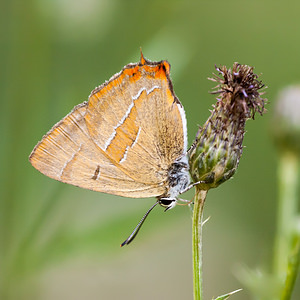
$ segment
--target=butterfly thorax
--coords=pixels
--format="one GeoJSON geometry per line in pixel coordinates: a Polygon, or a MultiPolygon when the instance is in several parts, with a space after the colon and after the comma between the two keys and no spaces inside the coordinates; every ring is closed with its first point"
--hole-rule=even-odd
{"type": "Polygon", "coordinates": [[[186,156],[182,156],[173,163],[170,167],[168,171],[168,184],[169,188],[166,193],[158,197],[159,203],[164,207],[168,209],[173,208],[176,204],[178,195],[185,191],[190,184],[190,179],[188,162],[186,156]]]}

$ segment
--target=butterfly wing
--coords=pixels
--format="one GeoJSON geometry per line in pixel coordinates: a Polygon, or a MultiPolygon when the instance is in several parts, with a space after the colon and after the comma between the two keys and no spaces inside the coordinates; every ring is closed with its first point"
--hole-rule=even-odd
{"type": "Polygon", "coordinates": [[[130,197],[143,197],[158,196],[164,194],[168,188],[168,169],[175,159],[181,156],[186,149],[186,128],[184,111],[179,101],[174,95],[169,77],[169,66],[167,62],[150,63],[142,58],[140,64],[130,64],[104,84],[92,92],[88,101],[78,106],[49,132],[35,148],[30,156],[30,160],[33,166],[46,175],[57,180],[92,190],[130,197]]]}

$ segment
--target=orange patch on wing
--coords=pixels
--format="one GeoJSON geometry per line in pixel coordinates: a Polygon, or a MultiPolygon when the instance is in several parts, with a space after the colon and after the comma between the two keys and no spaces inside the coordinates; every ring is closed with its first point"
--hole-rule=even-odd
{"type": "Polygon", "coordinates": [[[131,147],[135,140],[137,136],[139,128],[136,126],[135,121],[137,117],[137,111],[135,106],[133,106],[128,116],[125,120],[124,123],[119,126],[116,130],[115,136],[114,137],[111,142],[107,148],[106,153],[115,160],[115,161],[120,162],[123,157],[124,157],[125,153],[128,149],[128,147],[131,147]]]}
{"type": "Polygon", "coordinates": [[[130,82],[134,82],[138,81],[141,77],[140,67],[136,66],[135,68],[125,70],[124,73],[129,76],[129,78],[130,82]]]}
{"type": "Polygon", "coordinates": [[[124,69],[122,73],[116,78],[105,86],[90,96],[90,99],[96,100],[97,98],[99,99],[103,95],[107,93],[116,86],[120,85],[124,79],[125,76],[129,76],[130,83],[131,82],[135,82],[141,79],[142,75],[141,69],[142,70],[143,69],[148,73],[147,76],[149,78],[162,79],[166,79],[166,74],[169,74],[170,70],[170,66],[168,62],[167,61],[163,61],[158,65],[146,65],[138,66],[138,65],[133,68],[128,68],[124,69]]]}
{"type": "Polygon", "coordinates": [[[170,89],[167,89],[167,98],[168,102],[173,103],[174,101],[174,97],[170,89]]]}
{"type": "Polygon", "coordinates": [[[150,72],[148,73],[153,72],[154,74],[154,78],[157,79],[166,79],[166,75],[169,74],[170,68],[170,66],[168,62],[166,61],[162,61],[160,64],[154,67],[150,66],[145,66],[146,69],[147,67],[146,71],[150,72]]]}

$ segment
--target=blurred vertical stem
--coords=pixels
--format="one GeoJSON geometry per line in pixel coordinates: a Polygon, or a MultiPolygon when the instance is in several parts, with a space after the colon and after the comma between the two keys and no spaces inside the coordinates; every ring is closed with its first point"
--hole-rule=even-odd
{"type": "Polygon", "coordinates": [[[277,225],[277,229],[274,254],[274,272],[276,276],[283,284],[281,295],[280,299],[285,300],[290,299],[297,274],[299,262],[299,250],[300,238],[299,233],[295,235],[295,229],[297,217],[297,195],[299,176],[299,158],[295,153],[287,151],[283,151],[280,156],[278,171],[279,195],[277,225]]]}
{"type": "Polygon", "coordinates": [[[286,278],[285,280],[284,287],[281,294],[281,300],[286,300],[291,299],[291,297],[294,286],[296,280],[299,267],[300,259],[300,231],[299,224],[297,230],[293,236],[292,241],[291,249],[288,262],[286,278]]]}
{"type": "Polygon", "coordinates": [[[279,191],[279,195],[277,224],[277,228],[274,257],[274,271],[280,279],[286,272],[287,260],[291,243],[291,232],[294,228],[297,209],[297,198],[298,172],[298,165],[299,161],[297,156],[291,152],[286,151],[281,154],[279,161],[278,173],[279,191]]]}
{"type": "Polygon", "coordinates": [[[203,299],[202,294],[203,294],[202,281],[202,233],[203,217],[203,213],[204,205],[207,193],[207,190],[202,190],[196,187],[196,192],[195,196],[193,213],[192,230],[192,237],[193,259],[193,273],[194,295],[194,300],[199,300],[203,299]]]}

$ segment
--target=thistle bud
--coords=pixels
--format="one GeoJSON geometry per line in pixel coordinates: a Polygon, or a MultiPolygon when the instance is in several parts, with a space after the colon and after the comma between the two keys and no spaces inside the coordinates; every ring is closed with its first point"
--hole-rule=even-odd
{"type": "Polygon", "coordinates": [[[273,134],[275,141],[280,148],[295,153],[296,155],[300,155],[300,85],[285,87],[279,94],[275,106],[275,110],[272,124],[272,128],[273,134]]]}
{"type": "Polygon", "coordinates": [[[213,93],[218,95],[217,102],[214,106],[210,116],[202,128],[199,128],[196,138],[189,153],[190,174],[195,182],[204,181],[199,186],[200,189],[206,190],[216,187],[233,176],[238,166],[243,148],[242,144],[245,131],[245,123],[247,119],[254,118],[256,112],[263,114],[265,110],[266,99],[261,98],[262,93],[258,91],[264,86],[261,81],[258,81],[258,76],[253,73],[253,68],[246,65],[242,65],[234,63],[232,70],[225,67],[216,68],[218,75],[214,74],[214,78],[208,78],[211,80],[218,83],[213,93]]]}

